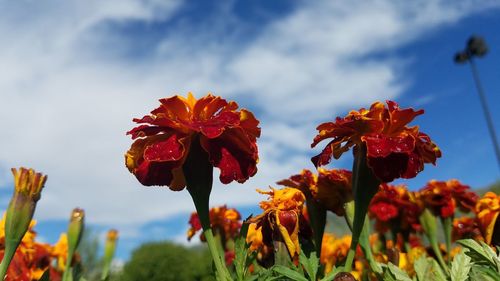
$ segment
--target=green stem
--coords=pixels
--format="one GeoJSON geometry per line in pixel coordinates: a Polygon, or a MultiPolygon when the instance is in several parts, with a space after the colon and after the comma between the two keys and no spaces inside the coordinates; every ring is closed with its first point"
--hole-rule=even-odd
{"type": "Polygon", "coordinates": [[[217,271],[217,279],[224,281],[231,281],[230,273],[225,265],[223,255],[218,251],[211,227],[209,215],[209,199],[212,188],[213,180],[213,167],[209,160],[209,155],[201,146],[200,139],[197,137],[192,140],[189,153],[183,166],[183,170],[186,181],[186,186],[193,200],[209,249],[217,271]]]}
{"type": "Polygon", "coordinates": [[[275,240],[274,242],[273,240],[274,249],[274,253],[275,265],[289,266],[291,262],[290,254],[289,253],[287,247],[285,243],[281,241],[275,240]]]}
{"type": "Polygon", "coordinates": [[[352,264],[361,233],[362,233],[365,223],[365,219],[368,209],[371,200],[377,191],[380,184],[380,182],[375,176],[371,170],[367,165],[366,152],[366,147],[362,145],[355,150],[355,154],[353,166],[353,171],[352,186],[354,197],[355,206],[354,207],[354,215],[352,231],[352,240],[345,267],[348,272],[352,269],[352,264]]]}
{"type": "Polygon", "coordinates": [[[425,209],[422,213],[419,218],[420,222],[425,233],[437,258],[439,263],[445,272],[449,275],[449,269],[442,256],[437,239],[436,240],[437,234],[436,230],[437,226],[436,216],[433,215],[429,209],[425,209]]]}
{"type": "Polygon", "coordinates": [[[447,262],[450,263],[451,261],[450,255],[451,251],[452,230],[452,224],[453,226],[452,220],[453,222],[453,217],[448,217],[443,219],[441,219],[441,221],[443,225],[444,234],[445,238],[446,248],[448,254],[447,257],[447,262]]]}
{"type": "Polygon", "coordinates": [[[326,218],[327,212],[325,208],[316,202],[312,199],[308,199],[306,205],[310,220],[311,226],[313,230],[313,237],[315,246],[316,254],[318,258],[321,256],[322,243],[326,222],[326,218]]]}
{"type": "Polygon", "coordinates": [[[71,264],[72,264],[73,253],[72,251],[68,251],[65,267],[65,270],[63,274],[62,281],[67,281],[72,280],[71,276],[72,272],[71,264]]]}
{"type": "Polygon", "coordinates": [[[15,253],[20,242],[18,241],[6,241],[4,256],[1,263],[0,264],[0,280],[4,280],[9,266],[15,253]]]}

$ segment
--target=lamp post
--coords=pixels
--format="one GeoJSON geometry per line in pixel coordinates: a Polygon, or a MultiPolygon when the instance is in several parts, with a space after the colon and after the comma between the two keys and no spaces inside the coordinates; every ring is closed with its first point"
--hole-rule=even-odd
{"type": "Polygon", "coordinates": [[[500,150],[493,122],[482,86],[480,82],[478,72],[474,61],[474,57],[483,57],[488,52],[488,48],[483,38],[476,36],[471,36],[468,41],[466,47],[463,51],[457,52],[454,58],[455,63],[460,64],[469,62],[481,104],[488,128],[493,144],[497,160],[498,167],[500,168],[500,150]]]}

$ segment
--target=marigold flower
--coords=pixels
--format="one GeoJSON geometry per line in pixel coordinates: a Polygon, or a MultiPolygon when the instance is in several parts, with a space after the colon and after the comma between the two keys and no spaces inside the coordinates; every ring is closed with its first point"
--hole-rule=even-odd
{"type": "Polygon", "coordinates": [[[317,175],[308,170],[304,169],[300,174],[291,176],[289,179],[279,181],[278,184],[299,189],[305,196],[314,200],[326,209],[331,211],[340,216],[345,215],[344,204],[352,200],[353,199],[351,183],[352,174],[350,171],[342,169],[329,169],[319,168],[317,175]]]}
{"type": "Polygon", "coordinates": [[[264,244],[263,236],[261,227],[258,227],[257,223],[250,223],[248,228],[246,240],[247,244],[249,244],[249,252],[256,252],[257,254],[256,259],[260,265],[266,267],[270,267],[274,261],[274,257],[273,248],[264,244]]]}
{"type": "Polygon", "coordinates": [[[462,212],[466,212],[473,211],[476,205],[478,199],[478,195],[470,190],[470,187],[461,183],[455,179],[447,181],[439,181],[433,180],[427,183],[427,184],[419,193],[420,199],[424,206],[428,208],[437,216],[444,218],[452,217],[454,215],[456,207],[458,206],[462,212]]]}
{"type": "MultiPolygon", "coordinates": [[[[272,188],[270,191],[256,190],[260,193],[269,195],[269,200],[260,202],[260,206],[265,212],[251,219],[249,223],[256,223],[258,228],[262,228],[263,240],[264,244],[271,247],[273,246],[273,241],[280,241],[284,242],[291,257],[297,256],[300,251],[299,238],[299,233],[303,232],[301,224],[307,224],[302,214],[305,197],[300,190],[293,188],[276,189],[272,188]]],[[[310,231],[306,234],[310,235],[310,231]]]]}
{"type": "Polygon", "coordinates": [[[415,195],[411,192],[407,190],[406,186],[402,185],[397,186],[386,184],[382,184],[370,203],[369,210],[370,217],[375,218],[376,222],[375,228],[382,233],[390,229],[391,229],[397,232],[403,232],[407,234],[411,232],[420,230],[419,217],[422,210],[417,203],[415,195]]]}
{"type": "Polygon", "coordinates": [[[495,231],[495,227],[500,210],[500,196],[492,192],[487,192],[477,203],[475,210],[479,225],[485,239],[486,243],[498,245],[499,243],[500,237],[495,237],[499,235],[494,235],[495,231]]]}
{"type": "Polygon", "coordinates": [[[351,242],[352,236],[348,235],[338,238],[333,234],[329,233],[325,233],[323,237],[322,249],[320,258],[320,262],[325,265],[325,274],[331,271],[333,267],[341,262],[346,258],[351,242]]]}
{"type": "MultiPolygon", "coordinates": [[[[242,223],[240,213],[236,209],[232,208],[228,208],[225,204],[224,206],[216,207],[210,209],[209,214],[211,226],[215,234],[219,235],[223,243],[223,246],[226,247],[226,242],[237,237],[241,228],[242,223]]],[[[200,220],[196,212],[192,212],[189,222],[190,226],[187,234],[189,242],[195,234],[202,229],[200,220]]],[[[200,236],[200,240],[205,241],[205,238],[202,233],[200,236]]]]}
{"type": "Polygon", "coordinates": [[[453,241],[464,239],[473,239],[477,241],[484,241],[479,225],[476,219],[468,217],[460,217],[462,218],[454,219],[453,224],[452,237],[453,241]]]}
{"type": "Polygon", "coordinates": [[[387,100],[387,108],[382,102],[374,102],[369,110],[363,108],[358,111],[352,111],[344,118],[337,117],[336,121],[321,124],[317,127],[318,133],[310,147],[314,147],[323,140],[333,138],[327,145],[320,154],[311,159],[316,167],[328,164],[333,156],[336,160],[353,146],[356,150],[362,145],[366,146],[367,163],[377,178],[383,182],[390,182],[397,178],[413,178],[424,169],[424,163],[430,163],[435,164],[437,158],[441,157],[441,151],[431,140],[429,136],[419,131],[418,126],[410,127],[406,126],[417,116],[423,114],[423,110],[414,111],[412,108],[400,109],[397,103],[387,100]]]}
{"type": "Polygon", "coordinates": [[[182,168],[193,142],[198,142],[204,150],[208,153],[211,164],[221,170],[220,179],[222,183],[227,184],[234,181],[242,183],[257,172],[258,153],[256,141],[260,134],[259,122],[250,111],[243,109],[238,110],[238,104],[233,101],[228,102],[221,98],[209,94],[197,101],[190,92],[187,97],[176,96],[169,98],[160,99],[160,106],[147,115],[140,119],[132,120],[141,125],[126,133],[135,141],[125,155],[126,166],[137,178],[143,185],[167,185],[173,190],[182,190],[186,184],[182,168]]]}

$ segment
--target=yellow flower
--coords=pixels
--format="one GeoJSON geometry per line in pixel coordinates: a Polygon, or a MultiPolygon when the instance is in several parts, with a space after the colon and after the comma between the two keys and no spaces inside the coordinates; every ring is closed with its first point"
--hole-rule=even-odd
{"type": "Polygon", "coordinates": [[[492,192],[488,192],[477,202],[475,210],[483,236],[485,237],[486,243],[490,244],[496,240],[500,239],[500,237],[493,237],[495,226],[498,216],[500,212],[500,196],[499,196],[492,192]]]}

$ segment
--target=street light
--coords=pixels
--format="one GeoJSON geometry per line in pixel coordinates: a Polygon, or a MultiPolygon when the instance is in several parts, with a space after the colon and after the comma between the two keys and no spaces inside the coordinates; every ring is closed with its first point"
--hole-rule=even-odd
{"type": "Polygon", "coordinates": [[[463,64],[469,62],[475,82],[477,90],[486,120],[488,128],[493,144],[496,155],[498,166],[500,169],[500,150],[493,123],[484,92],[480,82],[478,73],[473,57],[482,57],[487,54],[488,48],[483,38],[478,36],[471,36],[467,43],[466,49],[455,54],[454,59],[455,63],[459,64],[463,64]]]}

